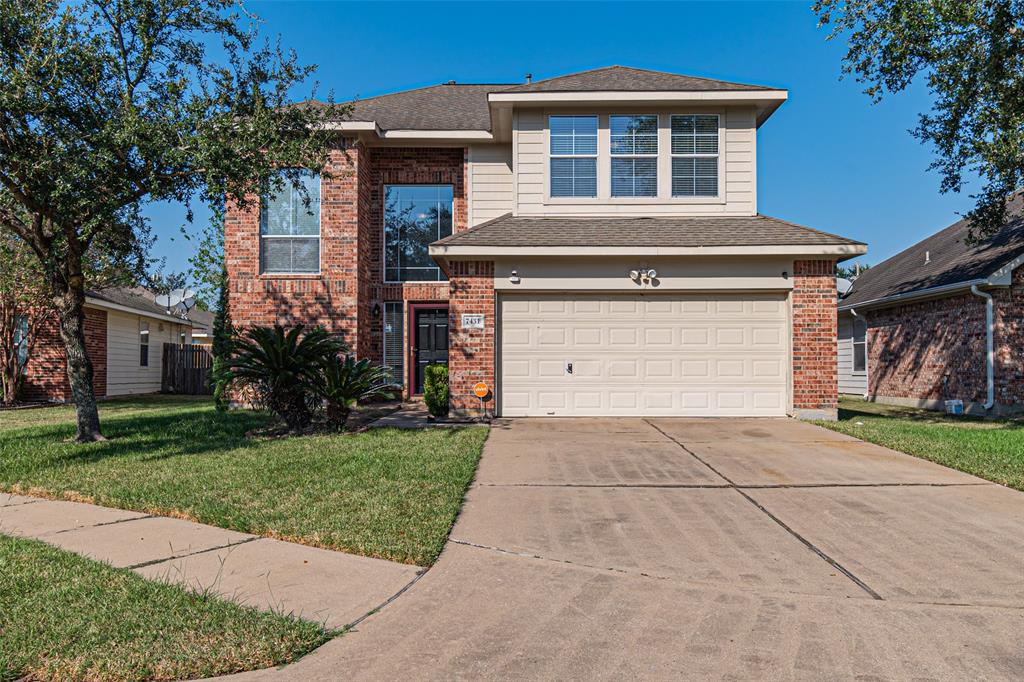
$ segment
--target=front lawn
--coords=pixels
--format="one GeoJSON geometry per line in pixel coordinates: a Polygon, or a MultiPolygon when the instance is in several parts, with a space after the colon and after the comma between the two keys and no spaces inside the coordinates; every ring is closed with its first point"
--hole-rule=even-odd
{"type": "Polygon", "coordinates": [[[842,398],[840,402],[839,422],[819,422],[822,426],[874,443],[919,457],[1024,491],[1024,420],[987,420],[970,417],[955,417],[936,412],[885,405],[852,398],[842,398]]]}
{"type": "Polygon", "coordinates": [[[0,535],[0,682],[23,679],[42,680],[168,680],[189,679],[269,667],[290,662],[326,641],[333,634],[313,623],[259,611],[166,584],[148,581],[128,570],[118,569],[36,541],[0,535]]]}
{"type": "Polygon", "coordinates": [[[208,399],[157,396],[100,403],[106,442],[78,446],[68,441],[74,434],[73,410],[69,407],[0,412],[0,490],[90,502],[101,505],[185,518],[215,526],[418,565],[431,565],[440,552],[473,475],[487,432],[486,428],[407,430],[379,429],[362,433],[269,439],[246,438],[246,431],[266,425],[268,417],[243,410],[219,414],[208,399]]]}

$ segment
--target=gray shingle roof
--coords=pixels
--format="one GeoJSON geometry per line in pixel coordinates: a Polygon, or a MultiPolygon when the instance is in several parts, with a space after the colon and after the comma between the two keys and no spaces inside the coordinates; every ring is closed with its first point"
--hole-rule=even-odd
{"type": "Polygon", "coordinates": [[[507,92],[601,91],[702,91],[771,90],[778,89],[765,86],[737,83],[671,73],[620,66],[615,65],[543,80],[508,88],[507,92]]]}
{"type": "Polygon", "coordinates": [[[355,121],[375,121],[384,130],[491,130],[490,114],[487,96],[489,92],[508,88],[507,84],[444,84],[352,101],[353,110],[348,119],[355,121]]]}
{"type": "Polygon", "coordinates": [[[845,306],[925,289],[951,285],[987,277],[1004,265],[1024,253],[1024,195],[1019,194],[1009,201],[1008,210],[1017,217],[992,238],[976,245],[968,245],[966,240],[970,224],[965,220],[959,221],[864,272],[854,283],[850,292],[840,303],[845,306]],[[925,262],[927,253],[929,262],[925,262]]]}
{"type": "MultiPolygon", "coordinates": [[[[354,108],[345,120],[360,121],[375,121],[383,130],[491,130],[488,93],[503,92],[609,91],[751,91],[776,89],[770,87],[729,82],[705,78],[619,66],[611,66],[524,84],[442,84],[346,102],[354,108]]],[[[308,101],[297,104],[301,106],[323,106],[322,102],[308,101]]]]}
{"type": "Polygon", "coordinates": [[[539,247],[571,246],[676,247],[798,245],[860,245],[860,242],[763,215],[744,217],[676,217],[630,218],[601,217],[589,218],[548,218],[514,217],[507,214],[496,219],[438,241],[435,245],[456,246],[510,246],[539,247]]]}
{"type": "MultiPolygon", "coordinates": [[[[155,294],[144,287],[113,287],[107,289],[87,291],[87,297],[131,308],[138,311],[167,317],[167,311],[165,307],[158,305],[155,301],[155,294]]],[[[181,320],[185,323],[189,320],[181,320]]]]}

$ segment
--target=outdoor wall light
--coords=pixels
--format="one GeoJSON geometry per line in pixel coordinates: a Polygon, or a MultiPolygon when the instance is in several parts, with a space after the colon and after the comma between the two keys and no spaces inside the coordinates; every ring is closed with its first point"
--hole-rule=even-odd
{"type": "Polygon", "coordinates": [[[381,317],[381,307],[379,303],[374,303],[372,310],[372,317],[376,319],[381,317]]]}
{"type": "Polygon", "coordinates": [[[509,282],[513,284],[519,284],[521,280],[516,270],[512,270],[512,271],[509,277],[509,282]]]}

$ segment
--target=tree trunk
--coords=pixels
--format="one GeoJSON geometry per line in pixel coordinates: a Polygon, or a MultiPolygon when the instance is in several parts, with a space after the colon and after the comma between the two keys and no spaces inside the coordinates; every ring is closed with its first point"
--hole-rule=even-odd
{"type": "Polygon", "coordinates": [[[68,379],[76,409],[77,429],[76,441],[81,443],[105,440],[101,433],[96,398],[93,385],[93,366],[86,352],[86,345],[84,325],[85,315],[84,311],[85,293],[82,277],[71,277],[71,282],[57,301],[61,337],[64,344],[68,379]]]}

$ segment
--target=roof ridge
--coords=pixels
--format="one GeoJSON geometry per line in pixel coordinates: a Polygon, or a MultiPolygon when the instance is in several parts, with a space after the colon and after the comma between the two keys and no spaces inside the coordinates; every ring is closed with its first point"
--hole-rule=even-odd
{"type": "MultiPolygon", "coordinates": [[[[514,83],[452,83],[444,82],[402,90],[375,95],[364,98],[356,97],[339,104],[348,104],[358,102],[366,102],[372,100],[399,95],[407,94],[442,87],[452,87],[469,86],[490,87],[499,86],[508,87],[512,87],[520,84],[514,83]]],[[[307,100],[320,102],[319,100],[307,100]]]]}

